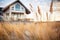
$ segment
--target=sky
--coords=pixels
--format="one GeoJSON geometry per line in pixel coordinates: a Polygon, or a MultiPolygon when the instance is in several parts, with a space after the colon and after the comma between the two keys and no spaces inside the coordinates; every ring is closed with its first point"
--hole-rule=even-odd
{"type": "MultiPolygon", "coordinates": [[[[50,10],[49,9],[51,1],[51,0],[19,0],[29,9],[30,9],[30,5],[28,4],[32,4],[34,12],[35,11],[37,10],[37,6],[40,5],[41,9],[44,11],[50,10]],[[47,8],[47,9],[46,10],[46,8],[47,8]]],[[[11,3],[17,0],[0,0],[0,7],[5,7],[11,3]]]]}
{"type": "MultiPolygon", "coordinates": [[[[43,18],[45,18],[46,13],[45,15],[45,13],[50,10],[51,0],[19,0],[29,9],[30,9],[30,5],[28,4],[32,4],[34,12],[35,11],[37,10],[37,6],[39,5],[41,9],[43,16],[44,14],[43,18]]],[[[17,0],[0,0],[0,7],[5,7],[11,3],[17,0]]],[[[34,14],[30,15],[30,17],[34,16],[33,15],[34,14]]],[[[44,20],[46,19],[42,19],[44,20]]],[[[55,1],[56,0],[54,0],[54,1],[55,1]]],[[[34,18],[35,18],[36,17],[34,17],[34,18]]]]}
{"type": "MultiPolygon", "coordinates": [[[[37,10],[37,9],[38,4],[43,12],[45,11],[46,13],[47,9],[48,11],[50,6],[51,0],[19,0],[29,9],[30,9],[30,5],[28,4],[32,4],[34,12],[35,11],[37,10]]],[[[5,7],[11,3],[17,0],[0,0],[0,7],[5,7]]]]}
{"type": "MultiPolygon", "coordinates": [[[[45,5],[50,5],[48,4],[52,1],[50,0],[20,0],[24,5],[29,6],[30,2],[34,7],[38,5],[36,4],[45,5]]],[[[0,6],[5,6],[12,2],[16,1],[14,0],[0,0],[0,6]]]]}

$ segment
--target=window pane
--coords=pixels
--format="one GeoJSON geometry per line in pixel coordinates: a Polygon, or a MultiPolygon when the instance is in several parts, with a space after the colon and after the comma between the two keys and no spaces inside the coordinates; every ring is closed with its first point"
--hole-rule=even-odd
{"type": "Polygon", "coordinates": [[[17,3],[15,7],[16,11],[20,11],[20,5],[17,3]]]}
{"type": "Polygon", "coordinates": [[[12,10],[14,10],[14,7],[12,7],[12,10]]]}
{"type": "Polygon", "coordinates": [[[59,1],[60,1],[60,0],[57,0],[59,1]]]}
{"type": "Polygon", "coordinates": [[[22,6],[22,11],[24,11],[24,8],[22,6]]]}

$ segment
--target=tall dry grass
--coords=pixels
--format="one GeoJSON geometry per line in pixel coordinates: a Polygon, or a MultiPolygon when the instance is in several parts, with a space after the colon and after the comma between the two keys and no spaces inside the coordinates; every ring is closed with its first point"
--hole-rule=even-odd
{"type": "Polygon", "coordinates": [[[21,22],[0,22],[0,40],[60,40],[60,22],[35,22],[37,23],[34,22],[30,23],[32,22],[25,23],[21,22]]]}
{"type": "Polygon", "coordinates": [[[50,8],[50,12],[53,13],[53,0],[51,2],[50,8]]]}

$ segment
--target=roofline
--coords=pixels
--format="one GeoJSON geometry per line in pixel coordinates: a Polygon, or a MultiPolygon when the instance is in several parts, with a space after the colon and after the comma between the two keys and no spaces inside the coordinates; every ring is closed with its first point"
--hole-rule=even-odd
{"type": "Polygon", "coordinates": [[[26,14],[29,14],[30,13],[30,10],[26,7],[25,6],[21,1],[17,0],[7,6],[3,9],[3,12],[5,12],[5,10],[6,10],[12,5],[15,3],[19,2],[26,10],[27,11],[29,11],[29,13],[26,14]]]}

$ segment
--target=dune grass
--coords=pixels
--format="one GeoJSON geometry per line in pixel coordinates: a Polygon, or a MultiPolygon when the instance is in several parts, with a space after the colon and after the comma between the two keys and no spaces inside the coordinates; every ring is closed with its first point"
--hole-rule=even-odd
{"type": "Polygon", "coordinates": [[[60,40],[59,36],[60,38],[60,22],[34,22],[30,23],[16,22],[0,22],[0,40],[60,40]]]}

